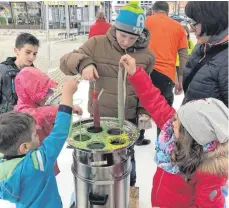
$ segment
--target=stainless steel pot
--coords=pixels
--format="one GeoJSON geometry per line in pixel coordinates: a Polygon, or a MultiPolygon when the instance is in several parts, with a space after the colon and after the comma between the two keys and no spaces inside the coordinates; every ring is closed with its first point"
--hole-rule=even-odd
{"type": "MultiPolygon", "coordinates": [[[[119,149],[111,150],[99,150],[81,149],[74,147],[73,155],[73,159],[72,172],[74,176],[75,196],[76,200],[75,205],[76,208],[128,208],[129,202],[130,173],[131,171],[131,156],[133,153],[133,146],[139,134],[136,126],[126,120],[124,123],[124,128],[127,134],[131,137],[135,138],[130,138],[131,142],[125,147],[119,149]]],[[[81,121],[82,128],[84,128],[84,124],[92,124],[93,120],[91,119],[88,119],[81,121]]],[[[101,118],[101,121],[108,122],[113,122],[118,120],[113,118],[101,118]]],[[[81,124],[77,121],[73,126],[73,128],[81,124]]],[[[69,145],[74,145],[73,144],[69,139],[69,145]]]]}

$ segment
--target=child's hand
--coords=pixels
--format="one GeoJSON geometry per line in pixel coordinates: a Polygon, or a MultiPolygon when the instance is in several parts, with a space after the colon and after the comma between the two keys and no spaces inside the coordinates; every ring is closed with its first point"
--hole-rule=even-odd
{"type": "Polygon", "coordinates": [[[77,105],[73,106],[73,113],[75,113],[81,116],[83,113],[82,108],[77,105]]]}
{"type": "Polygon", "coordinates": [[[70,79],[66,81],[65,81],[62,92],[63,92],[61,98],[60,104],[70,106],[72,106],[73,102],[73,95],[77,90],[78,86],[77,79],[70,79]]]}
{"type": "Polygon", "coordinates": [[[90,80],[94,81],[99,78],[99,76],[97,71],[94,65],[92,64],[90,65],[89,65],[83,69],[82,74],[83,79],[86,80],[90,80]]]}
{"type": "Polygon", "coordinates": [[[63,94],[69,94],[73,95],[77,90],[78,88],[78,84],[77,79],[70,79],[66,81],[65,82],[63,88],[63,94]]]}
{"type": "Polygon", "coordinates": [[[132,56],[125,54],[127,55],[122,56],[120,60],[120,64],[124,67],[128,74],[133,75],[136,71],[136,63],[135,59],[131,57],[132,56]]]}

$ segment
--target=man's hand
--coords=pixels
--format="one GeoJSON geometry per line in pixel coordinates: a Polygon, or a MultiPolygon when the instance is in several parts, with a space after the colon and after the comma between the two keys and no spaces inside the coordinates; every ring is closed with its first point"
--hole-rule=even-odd
{"type": "Polygon", "coordinates": [[[98,72],[97,71],[94,65],[90,64],[92,65],[89,65],[82,70],[82,76],[84,80],[89,80],[94,81],[99,78],[98,72]]]}
{"type": "Polygon", "coordinates": [[[132,56],[125,54],[127,55],[122,56],[120,60],[120,64],[124,67],[128,74],[133,75],[136,71],[136,63],[135,59],[131,57],[132,56]]]}
{"type": "Polygon", "coordinates": [[[178,81],[180,82],[176,82],[175,87],[175,95],[181,95],[183,91],[183,86],[182,82],[178,81]]]}
{"type": "Polygon", "coordinates": [[[145,114],[140,114],[138,118],[138,128],[141,129],[148,129],[152,128],[152,125],[150,116],[149,116],[145,114]]]}

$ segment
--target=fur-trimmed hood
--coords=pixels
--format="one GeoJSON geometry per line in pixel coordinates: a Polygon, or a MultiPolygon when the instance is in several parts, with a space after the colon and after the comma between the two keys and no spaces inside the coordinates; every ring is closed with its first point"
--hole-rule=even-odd
{"type": "Polygon", "coordinates": [[[214,175],[223,176],[227,176],[228,174],[228,142],[225,142],[227,143],[221,144],[219,143],[214,150],[204,154],[203,160],[201,165],[199,166],[198,171],[201,172],[210,174],[214,175]]]}

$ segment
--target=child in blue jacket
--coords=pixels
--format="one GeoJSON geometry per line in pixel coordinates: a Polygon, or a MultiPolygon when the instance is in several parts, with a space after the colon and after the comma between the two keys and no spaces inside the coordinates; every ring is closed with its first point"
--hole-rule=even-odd
{"type": "Polygon", "coordinates": [[[68,80],[63,87],[63,92],[54,127],[49,136],[45,139],[40,147],[39,137],[36,131],[36,124],[34,119],[28,114],[12,111],[0,115],[0,152],[4,154],[4,156],[0,161],[0,198],[15,203],[17,208],[61,208],[62,204],[60,196],[58,192],[57,184],[54,172],[54,164],[68,136],[71,121],[72,107],[72,99],[73,95],[77,89],[77,80],[68,80]]]}

